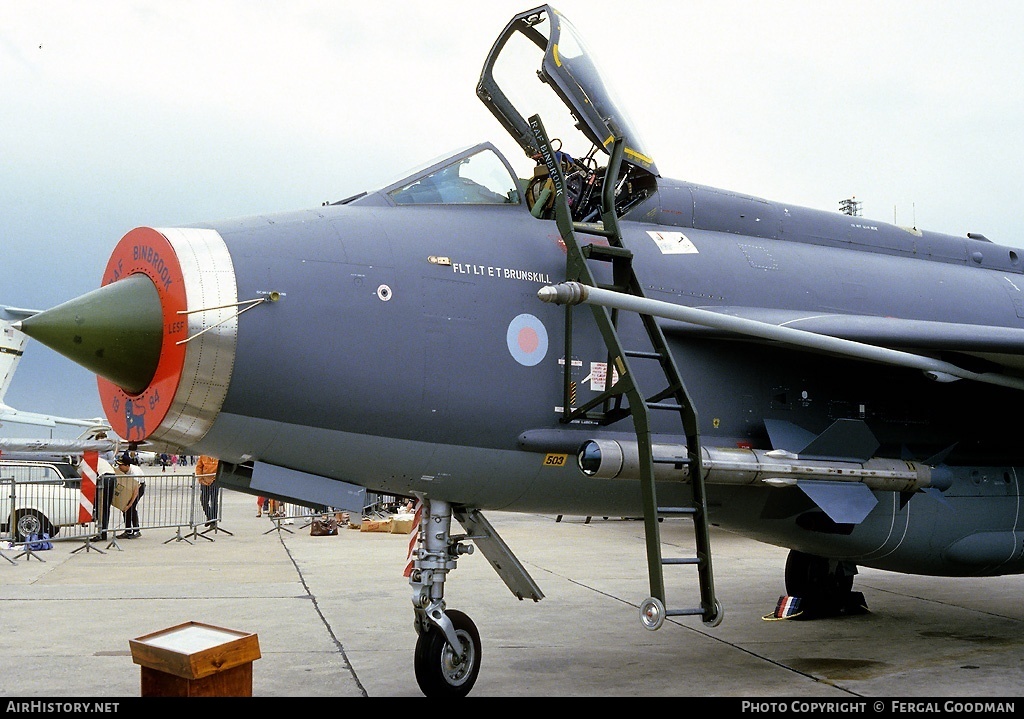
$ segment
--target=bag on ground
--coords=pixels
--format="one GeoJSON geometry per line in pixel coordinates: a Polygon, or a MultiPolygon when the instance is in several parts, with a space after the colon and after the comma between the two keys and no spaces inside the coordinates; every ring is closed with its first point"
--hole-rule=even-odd
{"type": "Polygon", "coordinates": [[[48,550],[53,548],[49,533],[43,533],[41,540],[38,534],[30,534],[26,539],[27,548],[32,551],[48,550]]]}
{"type": "Polygon", "coordinates": [[[333,517],[317,517],[312,520],[311,528],[310,532],[311,536],[330,536],[337,535],[337,520],[333,517]]]}

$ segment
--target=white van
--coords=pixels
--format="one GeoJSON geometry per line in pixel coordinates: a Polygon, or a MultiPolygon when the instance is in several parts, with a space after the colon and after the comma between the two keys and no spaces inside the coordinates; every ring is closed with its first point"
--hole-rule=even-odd
{"type": "Polygon", "coordinates": [[[75,466],[66,461],[5,459],[0,459],[0,536],[21,543],[33,534],[40,538],[45,534],[55,538],[61,528],[79,524],[79,514],[81,478],[75,466]]]}

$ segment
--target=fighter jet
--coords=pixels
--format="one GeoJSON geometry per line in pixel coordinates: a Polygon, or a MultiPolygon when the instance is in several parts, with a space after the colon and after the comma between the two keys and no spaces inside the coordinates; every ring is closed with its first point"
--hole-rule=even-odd
{"type": "Polygon", "coordinates": [[[770,200],[666,177],[601,78],[581,37],[566,18],[545,4],[512,17],[486,58],[475,92],[535,167],[525,179],[492,143],[475,144],[386,186],[299,212],[169,228],[139,227],[116,242],[99,289],[19,322],[20,330],[97,373],[100,398],[115,432],[130,441],[155,441],[220,458],[222,482],[298,499],[342,501],[351,488],[418,498],[420,518],[408,568],[417,639],[414,664],[419,687],[429,696],[466,696],[481,670],[481,637],[472,619],[445,603],[445,588],[463,555],[478,547],[518,599],[541,600],[541,590],[484,515],[490,510],[644,518],[651,596],[638,599],[640,624],[655,631],[670,617],[719,625],[725,604],[715,591],[709,524],[792,550],[784,572],[787,595],[802,602],[809,616],[863,611],[853,584],[858,566],[929,575],[994,575],[1024,572],[1024,536],[1019,528],[1024,419],[1012,409],[1024,388],[1024,272],[1019,251],[975,236],[958,237],[770,200]],[[662,556],[660,520],[691,522],[695,545],[687,556],[662,556]],[[522,100],[515,74],[559,101],[553,111],[522,100]]]}

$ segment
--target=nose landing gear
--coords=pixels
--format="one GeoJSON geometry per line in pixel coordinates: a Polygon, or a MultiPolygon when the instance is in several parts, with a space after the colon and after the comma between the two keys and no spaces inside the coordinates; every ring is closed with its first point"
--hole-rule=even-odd
{"type": "Polygon", "coordinates": [[[446,574],[455,568],[459,554],[471,554],[474,546],[461,543],[466,537],[452,537],[451,530],[452,511],[448,503],[437,500],[425,500],[410,580],[413,591],[416,629],[419,635],[416,645],[414,659],[415,676],[422,692],[429,697],[465,697],[472,688],[479,674],[482,651],[479,632],[470,617],[456,610],[446,610],[443,597],[446,574]]]}

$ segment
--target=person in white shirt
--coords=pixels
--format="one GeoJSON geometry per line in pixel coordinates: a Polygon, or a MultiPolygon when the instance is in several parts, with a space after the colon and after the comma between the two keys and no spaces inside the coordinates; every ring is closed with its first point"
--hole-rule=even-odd
{"type": "Polygon", "coordinates": [[[121,474],[133,476],[138,480],[139,484],[137,493],[123,511],[124,516],[125,530],[118,538],[133,539],[140,536],[139,525],[138,504],[145,491],[145,482],[142,470],[126,451],[118,457],[116,471],[121,474]]]}

